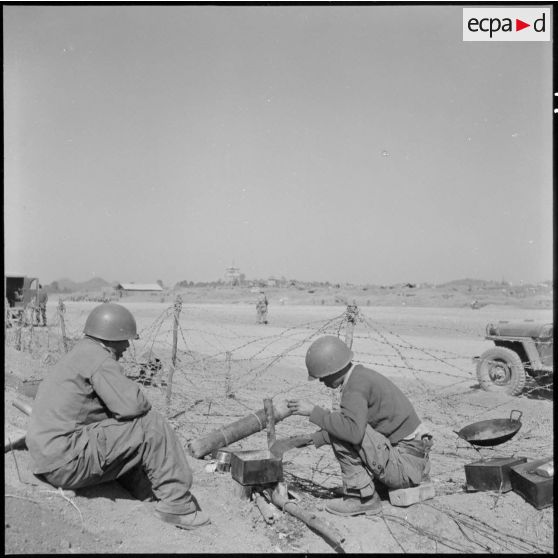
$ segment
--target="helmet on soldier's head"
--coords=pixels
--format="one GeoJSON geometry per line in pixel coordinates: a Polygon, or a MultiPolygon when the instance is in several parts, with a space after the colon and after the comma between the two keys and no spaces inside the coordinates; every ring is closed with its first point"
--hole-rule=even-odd
{"type": "Polygon", "coordinates": [[[87,318],[84,328],[84,334],[106,341],[120,341],[134,339],[138,339],[136,323],[135,319],[129,310],[121,305],[113,303],[103,303],[93,309],[87,318]]]}
{"type": "Polygon", "coordinates": [[[305,362],[309,374],[308,379],[311,380],[328,376],[340,371],[350,363],[353,357],[353,352],[342,340],[335,336],[329,335],[318,338],[312,343],[307,352],[305,362]]]}

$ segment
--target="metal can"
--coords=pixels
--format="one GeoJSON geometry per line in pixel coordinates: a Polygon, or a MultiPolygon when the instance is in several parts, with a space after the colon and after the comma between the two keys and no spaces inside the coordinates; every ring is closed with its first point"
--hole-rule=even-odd
{"type": "Polygon", "coordinates": [[[219,450],[216,455],[216,471],[221,472],[227,472],[230,470],[231,462],[231,453],[228,451],[219,450]]]}

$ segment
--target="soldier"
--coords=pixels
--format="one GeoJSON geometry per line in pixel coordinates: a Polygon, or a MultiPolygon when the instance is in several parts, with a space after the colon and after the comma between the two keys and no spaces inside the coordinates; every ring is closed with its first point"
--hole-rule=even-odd
{"type": "Polygon", "coordinates": [[[421,423],[411,403],[398,387],[385,377],[374,370],[352,363],[353,353],[343,341],[334,336],[323,336],[312,343],[306,354],[306,365],[310,380],[317,378],[330,389],[342,388],[340,410],[333,412],[319,407],[308,401],[299,399],[288,400],[288,405],[294,414],[308,416],[310,421],[323,429],[314,433],[307,441],[319,447],[325,444],[331,444],[334,454],[340,465],[343,482],[343,498],[333,500],[325,507],[330,513],[345,516],[378,514],[381,510],[381,502],[375,487],[374,480],[390,488],[405,488],[418,485],[427,478],[430,469],[429,454],[432,437],[421,423]]]}
{"type": "Polygon", "coordinates": [[[260,292],[260,296],[256,304],[257,316],[257,324],[267,324],[268,322],[267,316],[268,312],[268,301],[263,290],[260,292]]]}
{"type": "Polygon", "coordinates": [[[155,516],[161,520],[183,529],[193,529],[210,523],[209,517],[201,511],[190,491],[193,478],[182,444],[166,419],[153,408],[137,384],[125,376],[118,361],[129,346],[129,340],[138,338],[135,319],[125,307],[112,303],[104,303],[94,308],[87,318],[84,329],[85,336],[57,364],[41,383],[36,398],[26,439],[32,462],[33,472],[55,487],[74,489],[118,480],[135,495],[145,500],[156,497],[155,516]]]}
{"type": "Polygon", "coordinates": [[[40,325],[41,319],[42,317],[42,324],[45,328],[47,326],[46,309],[48,298],[48,294],[43,288],[41,284],[39,284],[39,289],[34,302],[34,307],[35,319],[36,325],[40,325]]]}

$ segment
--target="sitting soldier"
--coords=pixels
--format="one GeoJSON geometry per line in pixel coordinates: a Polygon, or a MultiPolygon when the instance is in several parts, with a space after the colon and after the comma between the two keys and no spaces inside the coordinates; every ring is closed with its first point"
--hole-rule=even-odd
{"type": "Polygon", "coordinates": [[[183,529],[193,529],[210,523],[209,517],[201,511],[190,491],[193,479],[183,446],[171,426],[161,414],[155,411],[137,384],[125,376],[118,361],[129,346],[129,340],[138,338],[135,319],[125,307],[118,304],[104,303],[94,308],[86,319],[83,338],[57,364],[41,383],[35,401],[26,440],[30,453],[34,473],[55,487],[74,489],[117,480],[132,491],[147,485],[149,491],[157,500],[154,513],[161,520],[183,529]]]}

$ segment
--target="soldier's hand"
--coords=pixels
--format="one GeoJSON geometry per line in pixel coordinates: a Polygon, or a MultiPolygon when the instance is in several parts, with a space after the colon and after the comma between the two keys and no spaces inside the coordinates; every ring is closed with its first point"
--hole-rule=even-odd
{"type": "Polygon", "coordinates": [[[309,416],[311,413],[315,405],[311,402],[306,400],[298,399],[292,399],[287,401],[288,408],[295,414],[305,416],[309,416]]]}

